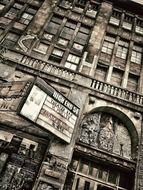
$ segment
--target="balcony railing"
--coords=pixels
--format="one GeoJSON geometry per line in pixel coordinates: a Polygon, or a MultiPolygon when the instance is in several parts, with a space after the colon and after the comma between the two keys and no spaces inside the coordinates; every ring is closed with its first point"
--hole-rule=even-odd
{"type": "Polygon", "coordinates": [[[135,93],[136,92],[132,92],[122,88],[109,84],[96,80],[93,80],[92,85],[91,87],[98,91],[118,98],[121,99],[137,104],[143,105],[143,95],[135,93]]]}
{"type": "Polygon", "coordinates": [[[65,68],[51,64],[47,62],[44,62],[40,60],[36,59],[26,56],[25,55],[22,59],[21,63],[20,64],[26,65],[42,72],[42,71],[49,74],[55,75],[57,77],[63,78],[71,81],[72,80],[74,79],[75,73],[65,68]]]}
{"type": "Polygon", "coordinates": [[[37,70],[40,73],[44,72],[44,73],[60,78],[65,79],[69,81],[73,81],[79,84],[96,90],[97,91],[101,92],[101,93],[109,95],[113,97],[119,98],[119,99],[127,101],[131,103],[137,104],[141,106],[143,106],[143,95],[124,89],[110,84],[93,79],[83,75],[82,73],[78,73],[62,67],[63,66],[55,65],[53,64],[48,62],[33,58],[29,56],[20,54],[20,53],[10,51],[7,55],[6,53],[5,55],[7,59],[12,60],[18,64],[21,65],[37,70]]]}

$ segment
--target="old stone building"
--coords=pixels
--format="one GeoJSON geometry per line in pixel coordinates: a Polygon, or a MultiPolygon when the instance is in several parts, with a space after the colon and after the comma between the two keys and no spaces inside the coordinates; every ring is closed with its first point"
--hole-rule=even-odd
{"type": "Polygon", "coordinates": [[[142,130],[143,94],[143,0],[45,0],[0,0],[0,190],[143,190],[143,135],[142,130]]]}

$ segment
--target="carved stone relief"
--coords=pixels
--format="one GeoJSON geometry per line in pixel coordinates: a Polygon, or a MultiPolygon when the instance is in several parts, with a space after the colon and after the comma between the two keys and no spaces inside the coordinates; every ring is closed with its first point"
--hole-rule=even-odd
{"type": "Polygon", "coordinates": [[[31,44],[34,39],[36,39],[37,36],[33,34],[32,35],[28,34],[27,35],[20,37],[20,40],[19,38],[18,43],[19,47],[16,48],[19,49],[19,48],[25,52],[27,52],[30,47],[31,44]]]}
{"type": "Polygon", "coordinates": [[[107,151],[112,151],[113,147],[114,136],[113,125],[113,121],[111,116],[105,115],[104,116],[103,123],[102,120],[100,124],[99,139],[99,147],[102,149],[109,150],[107,151]]]}
{"type": "Polygon", "coordinates": [[[102,114],[93,114],[91,115],[90,115],[86,118],[83,120],[82,125],[82,129],[80,137],[80,141],[81,141],[88,144],[95,146],[97,146],[97,137],[99,132],[100,126],[99,128],[100,120],[100,115],[102,114]]]}
{"type": "Polygon", "coordinates": [[[88,144],[106,151],[114,153],[123,157],[129,158],[130,160],[131,156],[131,139],[128,131],[124,124],[116,117],[110,114],[106,113],[94,113],[85,117],[81,125],[81,128],[80,141],[84,143],[88,144]]]}

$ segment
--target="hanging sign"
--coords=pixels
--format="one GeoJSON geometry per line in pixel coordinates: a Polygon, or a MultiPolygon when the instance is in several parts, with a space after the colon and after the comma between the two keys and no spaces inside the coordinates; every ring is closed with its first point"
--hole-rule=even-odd
{"type": "Polygon", "coordinates": [[[79,111],[79,108],[70,101],[55,89],[51,86],[44,82],[43,86],[40,78],[39,82],[35,83],[32,88],[25,102],[20,110],[20,114],[37,124],[56,135],[57,136],[67,142],[70,143],[70,142],[73,132],[78,115],[79,111]]]}

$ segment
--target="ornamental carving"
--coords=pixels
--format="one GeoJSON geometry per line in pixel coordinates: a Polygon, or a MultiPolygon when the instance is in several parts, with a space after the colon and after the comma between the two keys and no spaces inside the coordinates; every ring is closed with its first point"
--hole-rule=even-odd
{"type": "Polygon", "coordinates": [[[99,128],[100,120],[100,114],[95,114],[88,116],[84,121],[83,119],[82,128],[80,139],[82,142],[95,146],[97,146],[97,139],[100,127],[99,128]]]}
{"type": "Polygon", "coordinates": [[[29,47],[31,47],[28,45],[31,45],[32,41],[33,40],[37,38],[37,36],[33,34],[32,35],[28,34],[24,36],[21,36],[19,40],[18,41],[19,49],[20,47],[22,51],[23,50],[25,52],[27,52],[29,47]]]}
{"type": "Polygon", "coordinates": [[[102,112],[98,113],[91,114],[85,117],[81,125],[81,128],[80,141],[100,149],[117,154],[123,157],[130,158],[131,158],[131,139],[128,131],[124,124],[116,117],[110,114],[106,113],[100,113],[102,112]]]}

